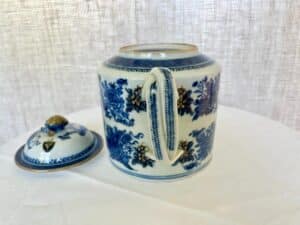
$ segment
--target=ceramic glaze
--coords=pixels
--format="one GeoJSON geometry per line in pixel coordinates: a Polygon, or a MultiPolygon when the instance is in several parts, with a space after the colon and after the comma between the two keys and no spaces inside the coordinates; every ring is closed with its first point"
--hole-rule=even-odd
{"type": "Polygon", "coordinates": [[[15,158],[17,164],[24,168],[35,170],[48,170],[60,168],[76,164],[90,158],[95,155],[100,151],[102,142],[100,136],[94,132],[90,131],[84,127],[78,124],[68,122],[64,117],[57,115],[51,117],[46,121],[45,125],[31,135],[25,144],[18,151],[15,158]]]}
{"type": "Polygon", "coordinates": [[[199,52],[196,46],[188,44],[148,44],[144,45],[134,45],[121,48],[118,55],[104,62],[100,67],[98,73],[103,109],[104,121],[107,146],[109,150],[112,163],[123,172],[143,178],[156,179],[165,179],[185,176],[201,169],[210,161],[213,144],[217,106],[217,100],[220,76],[220,67],[213,60],[199,52]]]}

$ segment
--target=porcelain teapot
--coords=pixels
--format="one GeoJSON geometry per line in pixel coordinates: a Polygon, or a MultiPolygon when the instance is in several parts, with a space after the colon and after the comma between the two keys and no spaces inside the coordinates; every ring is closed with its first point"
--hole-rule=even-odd
{"type": "Polygon", "coordinates": [[[125,173],[143,178],[154,179],[170,179],[189,175],[205,167],[211,161],[214,136],[220,75],[220,67],[215,61],[200,53],[195,45],[176,43],[164,43],[160,44],[150,44],[132,45],[120,48],[118,54],[102,63],[98,71],[103,112],[106,141],[110,154],[110,158],[113,165],[125,173]]]}

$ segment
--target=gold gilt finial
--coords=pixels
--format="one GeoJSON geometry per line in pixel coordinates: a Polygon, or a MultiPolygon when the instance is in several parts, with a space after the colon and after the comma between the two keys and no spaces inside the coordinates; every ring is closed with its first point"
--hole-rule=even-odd
{"type": "Polygon", "coordinates": [[[47,118],[46,125],[49,129],[56,131],[54,130],[58,130],[62,129],[68,124],[68,120],[62,116],[60,115],[53,115],[55,116],[51,116],[48,120],[47,118]]]}

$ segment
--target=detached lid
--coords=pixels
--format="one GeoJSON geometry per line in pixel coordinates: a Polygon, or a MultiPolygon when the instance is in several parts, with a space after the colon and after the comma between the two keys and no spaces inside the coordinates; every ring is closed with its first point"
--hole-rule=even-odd
{"type": "Polygon", "coordinates": [[[49,118],[41,129],[32,134],[24,145],[20,147],[15,156],[15,161],[17,165],[25,169],[46,171],[66,167],[77,164],[81,164],[82,162],[87,160],[99,153],[102,147],[102,141],[100,136],[96,133],[87,129],[83,126],[73,123],[69,123],[68,120],[61,116],[56,115],[49,118]]]}

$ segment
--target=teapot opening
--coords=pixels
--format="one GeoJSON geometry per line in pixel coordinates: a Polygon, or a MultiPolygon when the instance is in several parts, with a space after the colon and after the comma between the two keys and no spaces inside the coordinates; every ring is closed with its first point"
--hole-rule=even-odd
{"type": "Polygon", "coordinates": [[[194,56],[199,54],[197,46],[191,44],[181,43],[160,43],[156,44],[142,44],[130,45],[120,48],[119,53],[120,56],[129,58],[150,59],[161,59],[159,60],[165,59],[169,59],[182,58],[194,56]]]}

